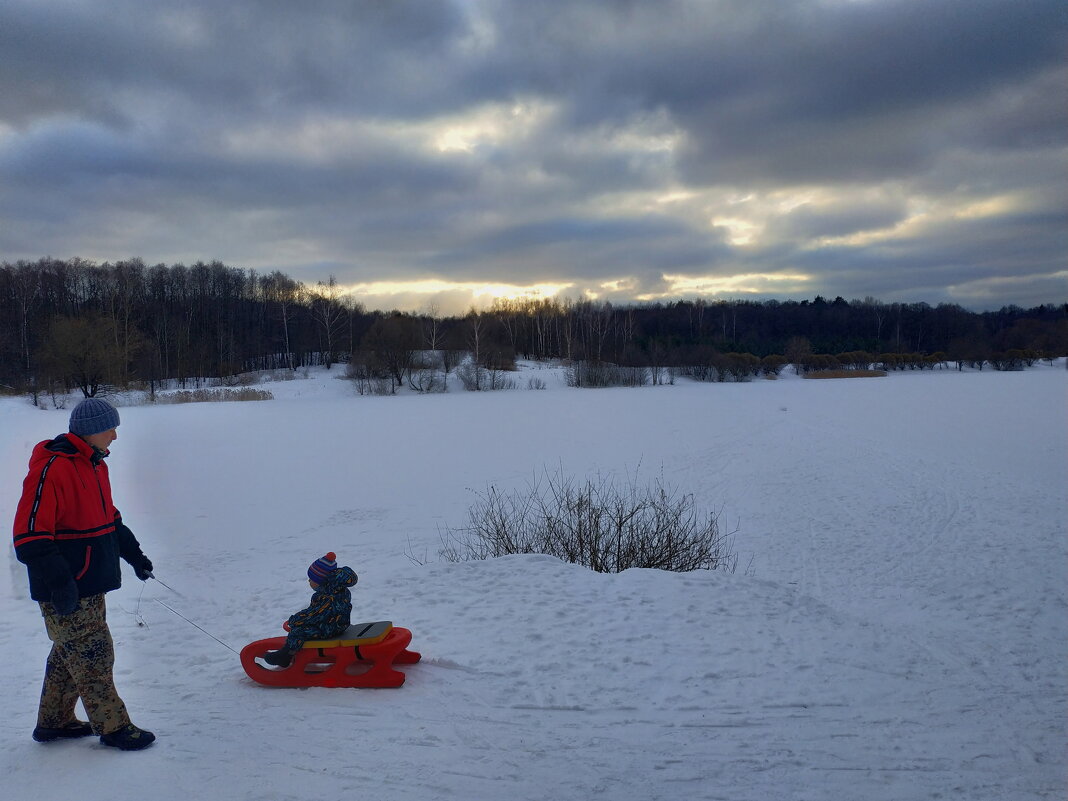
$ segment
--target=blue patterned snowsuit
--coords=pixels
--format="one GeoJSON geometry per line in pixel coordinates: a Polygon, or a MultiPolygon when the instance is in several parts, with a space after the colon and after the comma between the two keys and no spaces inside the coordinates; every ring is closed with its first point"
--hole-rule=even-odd
{"type": "Polygon", "coordinates": [[[326,639],[336,637],[347,629],[351,623],[351,594],[349,588],[357,583],[358,577],[350,567],[344,566],[331,572],[313,593],[309,606],[288,618],[289,633],[286,639],[285,648],[293,653],[299,650],[307,640],[326,639]]]}

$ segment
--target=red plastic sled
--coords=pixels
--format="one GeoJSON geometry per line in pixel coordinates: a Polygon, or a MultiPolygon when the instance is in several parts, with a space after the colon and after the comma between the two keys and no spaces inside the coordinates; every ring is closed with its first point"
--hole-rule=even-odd
{"type": "Polygon", "coordinates": [[[256,661],[270,651],[280,649],[285,644],[285,637],[273,637],[252,642],[243,648],[240,655],[242,665],[249,678],[263,685],[285,687],[390,688],[403,686],[405,674],[393,668],[393,664],[412,664],[421,660],[421,654],[407,649],[412,637],[410,630],[384,622],[354,624],[336,639],[307,641],[287,668],[275,668],[256,661]]]}

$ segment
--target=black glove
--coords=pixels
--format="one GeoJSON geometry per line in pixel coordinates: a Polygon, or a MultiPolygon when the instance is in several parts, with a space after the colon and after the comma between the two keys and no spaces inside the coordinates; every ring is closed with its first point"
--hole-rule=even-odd
{"type": "Polygon", "coordinates": [[[79,592],[76,584],[72,578],[66,583],[52,590],[52,603],[56,610],[57,614],[63,616],[71,614],[78,609],[79,603],[79,592]]]}
{"type": "Polygon", "coordinates": [[[139,553],[130,560],[130,563],[133,568],[138,579],[145,581],[152,577],[153,566],[151,561],[142,553],[139,553]]]}

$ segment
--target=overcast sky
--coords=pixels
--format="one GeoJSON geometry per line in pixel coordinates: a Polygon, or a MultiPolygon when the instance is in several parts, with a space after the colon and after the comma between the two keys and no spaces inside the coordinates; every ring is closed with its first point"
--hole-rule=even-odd
{"type": "Polygon", "coordinates": [[[1068,301],[1068,8],[1062,0],[326,0],[0,0],[0,261],[75,256],[102,262],[139,256],[151,265],[215,260],[262,273],[278,269],[310,285],[334,275],[370,308],[460,308],[499,295],[533,293],[606,299],[874,297],[885,302],[953,302],[974,309],[1068,301]]]}

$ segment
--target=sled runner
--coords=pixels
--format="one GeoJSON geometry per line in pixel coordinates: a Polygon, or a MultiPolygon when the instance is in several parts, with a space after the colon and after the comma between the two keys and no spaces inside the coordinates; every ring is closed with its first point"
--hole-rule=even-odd
{"type": "Polygon", "coordinates": [[[393,626],[390,621],[353,624],[338,638],[327,640],[309,640],[294,656],[289,667],[276,669],[256,661],[270,651],[280,649],[285,643],[285,637],[273,637],[252,642],[243,648],[240,655],[242,665],[249,678],[263,685],[285,687],[325,687],[380,688],[399,687],[405,682],[405,674],[393,668],[393,664],[413,664],[420,660],[421,654],[407,649],[413,635],[408,629],[393,626]]]}

